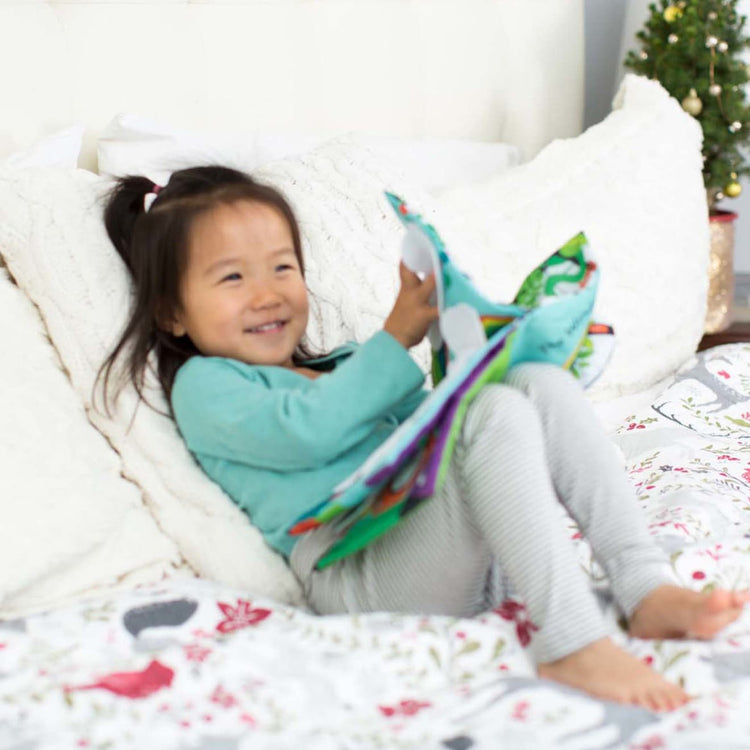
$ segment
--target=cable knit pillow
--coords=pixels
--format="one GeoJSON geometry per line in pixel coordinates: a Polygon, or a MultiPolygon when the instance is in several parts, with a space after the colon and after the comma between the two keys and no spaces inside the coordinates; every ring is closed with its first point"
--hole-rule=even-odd
{"type": "MultiPolygon", "coordinates": [[[[8,267],[19,285],[40,309],[51,338],[92,423],[106,436],[121,457],[123,475],[141,487],[146,503],[161,530],[175,542],[188,565],[200,575],[290,601],[299,601],[298,584],[281,559],[266,547],[258,531],[248,523],[246,518],[199,469],[184,447],[172,420],[136,403],[132,391],[124,393],[118,410],[111,419],[92,407],[92,392],[97,370],[123,326],[130,301],[130,288],[125,268],[108,239],[102,221],[102,197],[112,182],[82,170],[46,170],[0,171],[0,244],[8,267]]],[[[156,391],[151,399],[163,409],[167,406],[156,391]]]]}
{"type": "MultiPolygon", "coordinates": [[[[0,617],[10,617],[49,607],[96,590],[159,580],[178,565],[181,558],[173,543],[162,534],[144,506],[138,488],[121,477],[119,459],[99,433],[89,423],[81,403],[62,370],[36,310],[2,268],[0,274],[0,348],[3,353],[0,380],[0,617]]],[[[0,169],[7,172],[42,166],[75,167],[81,145],[83,127],[71,126],[1,160],[0,169]]]]}
{"type": "Polygon", "coordinates": [[[0,269],[0,317],[6,324],[0,327],[0,349],[3,353],[0,377],[0,596],[0,618],[14,616],[61,603],[67,599],[104,588],[159,580],[179,563],[180,555],[172,542],[163,535],[145,508],[139,490],[120,476],[120,461],[103,438],[89,423],[81,403],[58,364],[56,353],[45,336],[43,326],[31,303],[11,281],[4,269],[0,269]]]}
{"type": "MultiPolygon", "coordinates": [[[[20,169],[22,168],[54,166],[75,168],[81,148],[84,129],[79,125],[73,125],[68,128],[41,139],[25,149],[14,152],[0,160],[0,167],[20,169]]],[[[1,251],[0,253],[0,267],[4,265],[1,251]]]]}
{"type": "MultiPolygon", "coordinates": [[[[297,581],[280,556],[273,552],[239,509],[202,472],[187,451],[172,420],[143,405],[136,409],[133,391],[126,391],[112,419],[92,408],[92,390],[97,370],[123,326],[131,297],[126,269],[106,236],[101,216],[101,198],[112,182],[82,170],[28,170],[13,172],[0,170],[0,244],[12,275],[41,311],[51,337],[93,424],[106,436],[122,458],[123,473],[143,490],[145,501],[163,532],[174,540],[187,563],[202,576],[290,602],[302,601],[297,581]]],[[[365,149],[347,140],[329,143],[306,156],[280,161],[256,175],[286,192],[300,219],[312,298],[310,336],[314,344],[327,349],[352,338],[363,339],[380,327],[396,295],[401,229],[382,192],[386,187],[407,192],[410,188],[365,149]]],[[[152,385],[150,401],[166,411],[162,394],[152,385]]],[[[427,350],[423,347],[421,363],[427,369],[427,350]]]]}
{"type": "MultiPolygon", "coordinates": [[[[398,167],[387,159],[379,148],[357,137],[348,136],[330,141],[323,146],[299,157],[280,160],[254,171],[254,177],[279,188],[290,201],[300,224],[308,285],[312,293],[309,338],[317,349],[329,350],[347,341],[363,341],[381,327],[394,302],[399,286],[398,264],[401,257],[403,230],[383,193],[388,188],[409,196],[410,205],[431,216],[435,216],[435,208],[429,195],[411,182],[398,167]]],[[[429,342],[425,341],[413,350],[414,357],[426,373],[430,368],[429,342]]]]}
{"type": "Polygon", "coordinates": [[[470,253],[454,254],[461,266],[487,288],[499,290],[503,299],[513,292],[525,273],[565,239],[583,229],[602,270],[595,316],[615,326],[616,342],[613,358],[589,394],[595,399],[609,398],[645,389],[672,373],[693,353],[702,334],[706,304],[709,243],[707,208],[701,173],[701,128],[656,81],[629,75],[618,92],[612,114],[577,138],[552,142],[530,162],[483,183],[447,191],[439,199],[439,208],[459,222],[463,234],[472,236],[470,253]]]}

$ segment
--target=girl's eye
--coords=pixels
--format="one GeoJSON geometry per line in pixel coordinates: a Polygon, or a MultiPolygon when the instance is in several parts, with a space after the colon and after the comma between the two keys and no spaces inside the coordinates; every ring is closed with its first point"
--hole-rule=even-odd
{"type": "Polygon", "coordinates": [[[234,281],[242,279],[240,274],[235,272],[227,275],[221,279],[222,282],[227,281],[234,281]]]}
{"type": "Polygon", "coordinates": [[[281,264],[277,266],[276,267],[276,271],[281,271],[288,270],[293,268],[293,266],[289,264],[281,264]]]}

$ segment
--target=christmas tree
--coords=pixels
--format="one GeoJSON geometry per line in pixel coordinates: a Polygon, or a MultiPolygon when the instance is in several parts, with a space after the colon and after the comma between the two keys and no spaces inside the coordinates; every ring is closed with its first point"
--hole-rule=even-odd
{"type": "Polygon", "coordinates": [[[698,120],[703,130],[703,175],[710,210],[725,196],[737,197],[741,191],[739,176],[750,173],[742,149],[750,137],[750,109],[746,101],[745,85],[749,79],[748,67],[743,60],[743,54],[750,41],[744,33],[746,18],[737,12],[737,0],[661,0],[660,5],[649,4],[650,15],[643,29],[636,34],[642,49],[628,52],[624,65],[636,73],[657,79],[666,90],[682,104],[682,108],[698,120]]]}

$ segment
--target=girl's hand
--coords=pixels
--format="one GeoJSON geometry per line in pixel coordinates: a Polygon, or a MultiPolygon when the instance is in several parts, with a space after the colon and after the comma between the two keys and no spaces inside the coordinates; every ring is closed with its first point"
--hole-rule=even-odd
{"type": "Polygon", "coordinates": [[[401,262],[399,266],[401,285],[399,293],[392,309],[382,328],[389,333],[407,349],[421,342],[425,335],[430,324],[438,318],[438,307],[430,304],[430,296],[434,291],[436,286],[434,272],[427,276],[422,280],[401,262]]]}

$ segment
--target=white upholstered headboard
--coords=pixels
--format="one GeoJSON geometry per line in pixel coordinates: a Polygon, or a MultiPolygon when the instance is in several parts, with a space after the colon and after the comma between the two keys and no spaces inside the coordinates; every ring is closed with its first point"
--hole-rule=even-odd
{"type": "Polygon", "coordinates": [[[518,145],[528,158],[553,138],[577,135],[583,124],[583,0],[197,0],[0,0],[0,156],[27,145],[39,137],[78,121],[87,128],[82,166],[95,167],[95,140],[106,123],[118,112],[132,112],[189,127],[324,134],[353,130],[375,134],[500,140],[518,145]]]}

